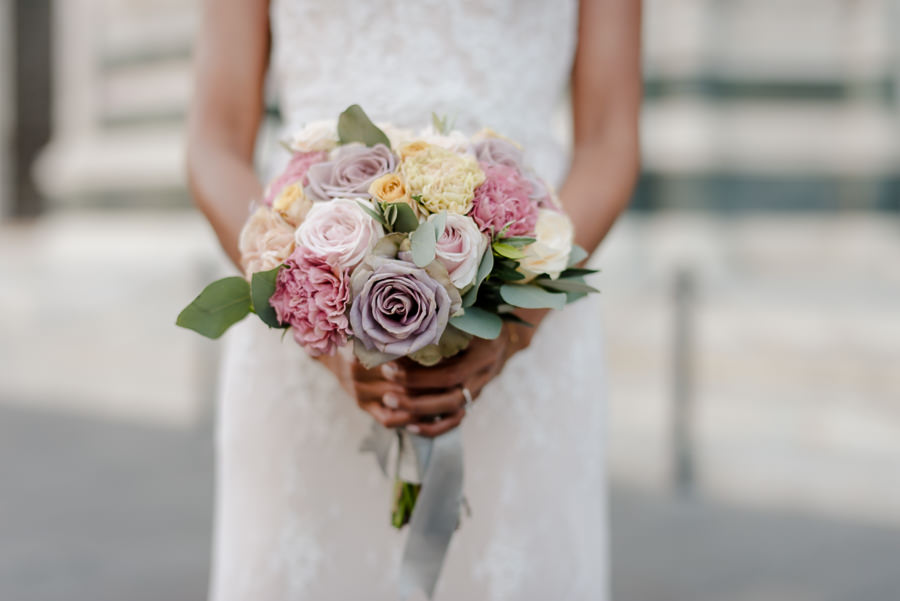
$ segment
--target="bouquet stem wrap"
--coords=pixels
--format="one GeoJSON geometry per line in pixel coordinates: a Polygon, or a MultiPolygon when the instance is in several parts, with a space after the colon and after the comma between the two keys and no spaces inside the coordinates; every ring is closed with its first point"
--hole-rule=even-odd
{"type": "MultiPolygon", "coordinates": [[[[400,569],[399,598],[404,601],[420,590],[431,598],[442,568],[451,538],[458,526],[462,501],[463,469],[462,437],[458,427],[434,439],[401,432],[400,437],[398,465],[411,453],[418,468],[421,487],[409,525],[409,531],[400,569]]],[[[374,423],[372,433],[362,442],[361,451],[373,451],[385,475],[389,455],[396,434],[374,423]]]]}

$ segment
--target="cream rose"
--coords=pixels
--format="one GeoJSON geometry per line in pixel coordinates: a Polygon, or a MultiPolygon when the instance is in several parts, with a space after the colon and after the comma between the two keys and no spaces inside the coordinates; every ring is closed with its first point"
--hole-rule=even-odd
{"type": "Polygon", "coordinates": [[[554,210],[540,209],[535,228],[535,242],[525,247],[524,251],[526,255],[520,262],[520,269],[526,276],[533,277],[544,273],[555,279],[566,269],[569,257],[574,240],[574,230],[570,219],[563,213],[554,210]]]}
{"type": "Polygon", "coordinates": [[[405,178],[411,196],[420,197],[420,205],[433,214],[445,209],[448,213],[467,214],[471,208],[475,188],[484,182],[485,175],[473,155],[460,154],[441,147],[424,143],[416,143],[401,149],[401,172],[405,178]]]}
{"type": "Polygon", "coordinates": [[[338,138],[336,122],[332,120],[321,120],[308,123],[291,138],[288,144],[295,152],[329,151],[335,148],[338,143],[338,138]]]}
{"type": "Polygon", "coordinates": [[[368,215],[359,205],[357,200],[337,198],[331,201],[314,203],[303,222],[296,230],[296,243],[326,259],[335,267],[341,269],[352,269],[361,262],[383,234],[381,226],[368,215]]]}
{"type": "Polygon", "coordinates": [[[276,211],[289,223],[295,226],[300,224],[312,206],[312,201],[306,196],[300,183],[295,183],[284,187],[279,195],[273,202],[272,208],[276,211]]]}
{"type": "Polygon", "coordinates": [[[435,145],[459,153],[466,152],[470,146],[470,140],[465,134],[458,130],[452,130],[446,133],[441,133],[435,129],[433,125],[430,125],[421,132],[419,139],[429,144],[435,145]]]}
{"type": "MultiPolygon", "coordinates": [[[[447,214],[444,232],[436,244],[435,254],[437,259],[447,270],[451,281],[455,287],[462,289],[473,283],[482,257],[489,243],[489,237],[481,232],[476,223],[468,216],[453,214],[447,214]]],[[[428,221],[437,218],[433,214],[428,221]]]]}
{"type": "Polygon", "coordinates": [[[278,212],[274,211],[268,207],[261,206],[250,217],[242,229],[239,239],[239,248],[241,255],[241,264],[248,279],[254,273],[272,269],[284,262],[294,249],[294,228],[281,217],[278,212]]]}

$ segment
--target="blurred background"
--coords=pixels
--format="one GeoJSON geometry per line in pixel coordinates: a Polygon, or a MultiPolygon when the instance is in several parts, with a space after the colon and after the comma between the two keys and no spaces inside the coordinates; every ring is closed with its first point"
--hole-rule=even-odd
{"type": "MultiPolygon", "coordinates": [[[[900,44],[900,0],[646,0],[645,5],[646,99],[643,116],[643,173],[631,208],[602,246],[602,282],[609,365],[613,583],[615,601],[884,601],[900,592],[900,44]]],[[[210,230],[190,204],[183,171],[184,115],[190,92],[190,54],[198,19],[197,0],[0,0],[0,455],[0,600],[201,599],[205,596],[212,514],[214,389],[218,346],[173,325],[176,313],[211,278],[228,269],[210,230]]]]}

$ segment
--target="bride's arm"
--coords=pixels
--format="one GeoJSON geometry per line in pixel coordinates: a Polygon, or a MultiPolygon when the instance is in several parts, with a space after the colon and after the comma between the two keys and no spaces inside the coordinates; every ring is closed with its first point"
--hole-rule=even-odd
{"type": "MultiPolygon", "coordinates": [[[[576,242],[589,251],[597,247],[627,204],[633,189],[639,166],[638,122],[642,90],[640,58],[641,8],[638,0],[582,0],[580,5],[578,43],[572,74],[572,97],[574,145],[571,168],[561,191],[561,199],[576,228],[576,242]]],[[[414,396],[417,388],[443,388],[455,392],[456,403],[463,404],[461,387],[466,387],[476,397],[483,386],[499,373],[508,358],[529,344],[535,328],[507,324],[501,337],[493,341],[474,339],[465,355],[434,368],[421,368],[405,363],[389,373],[390,378],[406,386],[410,396],[414,396]]],[[[530,311],[522,316],[531,323],[538,324],[546,312],[530,311]]],[[[401,408],[412,408],[413,402],[402,403],[401,408]]]]}
{"type": "Polygon", "coordinates": [[[210,221],[225,251],[235,264],[239,265],[238,237],[252,199],[261,199],[262,188],[253,168],[252,158],[256,135],[264,110],[263,87],[269,52],[268,0],[204,0],[201,28],[195,56],[195,88],[189,116],[187,156],[187,168],[190,188],[197,205],[210,221]]]}

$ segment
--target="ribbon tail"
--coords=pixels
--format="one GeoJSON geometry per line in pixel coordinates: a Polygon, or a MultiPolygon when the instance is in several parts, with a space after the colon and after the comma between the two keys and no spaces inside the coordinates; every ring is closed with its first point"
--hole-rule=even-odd
{"type": "Polygon", "coordinates": [[[441,571],[452,535],[458,526],[463,484],[463,450],[460,429],[456,428],[434,439],[428,439],[416,436],[410,436],[423,476],[422,486],[409,526],[409,531],[400,570],[399,588],[401,599],[405,600],[418,591],[422,591],[431,599],[441,571]]]}
{"type": "Polygon", "coordinates": [[[369,434],[362,441],[359,448],[359,452],[372,452],[374,455],[382,472],[386,477],[388,474],[387,465],[392,445],[396,436],[394,432],[385,428],[376,422],[373,421],[369,434]]]}

